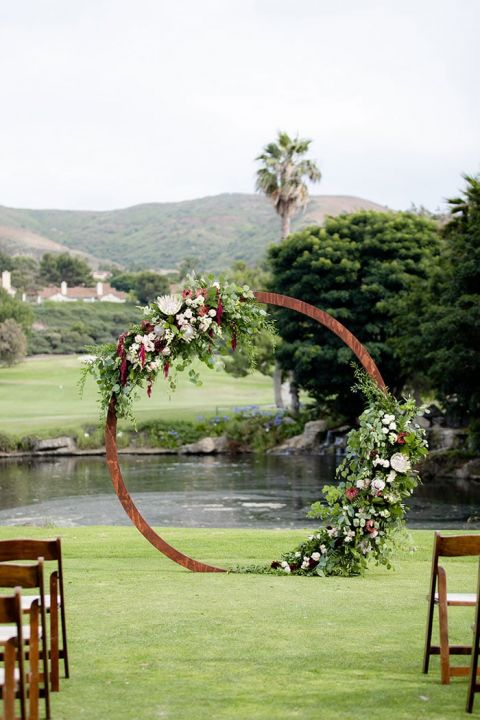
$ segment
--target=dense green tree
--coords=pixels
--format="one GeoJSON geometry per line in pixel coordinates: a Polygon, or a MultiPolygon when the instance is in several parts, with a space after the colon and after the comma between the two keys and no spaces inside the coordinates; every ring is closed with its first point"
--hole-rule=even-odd
{"type": "Polygon", "coordinates": [[[255,159],[262,164],[257,172],[256,189],[265,195],[272,203],[276,211],[281,217],[282,225],[281,238],[287,237],[290,232],[290,221],[294,214],[307,205],[309,196],[307,181],[318,182],[321,178],[321,173],[316,163],[304,157],[309,149],[312,140],[302,139],[298,137],[292,138],[285,132],[278,132],[277,140],[266,145],[261,154],[255,159]]]}
{"type": "MultiPolygon", "coordinates": [[[[395,319],[402,306],[403,297],[426,284],[432,268],[438,260],[440,249],[436,223],[429,219],[408,213],[363,212],[327,219],[324,227],[313,227],[294,234],[280,244],[271,247],[272,289],[298,298],[324,309],[340,321],[364,343],[378,365],[386,382],[395,393],[399,393],[407,378],[407,373],[394,349],[395,319]]],[[[352,375],[350,364],[354,357],[350,350],[332,333],[302,315],[287,310],[276,310],[278,329],[283,341],[278,351],[282,367],[292,372],[296,383],[307,391],[324,407],[343,416],[353,417],[360,410],[356,397],[351,395],[352,375]]],[[[412,317],[409,332],[415,332],[416,317],[412,317]]]]}
{"type": "Polygon", "coordinates": [[[80,258],[73,256],[68,253],[52,254],[54,253],[45,253],[42,257],[40,263],[40,277],[43,283],[59,286],[63,280],[70,286],[93,286],[93,279],[89,265],[80,258]]]}
{"type": "Polygon", "coordinates": [[[27,349],[27,340],[24,332],[21,326],[14,320],[10,318],[0,323],[0,364],[10,366],[19,362],[25,357],[27,349]]]}
{"type": "Polygon", "coordinates": [[[415,356],[422,371],[449,412],[451,419],[458,423],[470,425],[472,442],[476,449],[480,447],[480,176],[465,176],[466,186],[461,196],[450,200],[450,218],[442,231],[444,250],[439,271],[432,276],[429,291],[423,298],[413,297],[410,302],[410,312],[416,311],[417,321],[417,332],[405,340],[404,355],[406,364],[415,356]]]}
{"type": "Polygon", "coordinates": [[[0,288],[0,323],[2,323],[9,319],[13,319],[20,325],[24,332],[28,332],[30,330],[33,320],[33,313],[31,307],[27,304],[18,300],[10,295],[4,290],[0,288]]]}
{"type": "MultiPolygon", "coordinates": [[[[240,286],[247,285],[254,290],[266,290],[270,282],[270,274],[264,265],[249,266],[243,261],[236,261],[225,275],[227,280],[240,286]]],[[[274,369],[274,343],[270,334],[265,332],[260,334],[255,338],[256,353],[256,369],[264,375],[271,376],[274,369]]],[[[250,360],[240,346],[235,351],[225,357],[225,370],[236,377],[244,377],[250,372],[250,360]]]]}
{"type": "Polygon", "coordinates": [[[157,296],[169,293],[169,282],[166,276],[152,271],[142,271],[140,272],[126,272],[113,275],[110,281],[111,285],[117,289],[126,292],[131,292],[139,303],[145,304],[154,300],[157,296]]]}

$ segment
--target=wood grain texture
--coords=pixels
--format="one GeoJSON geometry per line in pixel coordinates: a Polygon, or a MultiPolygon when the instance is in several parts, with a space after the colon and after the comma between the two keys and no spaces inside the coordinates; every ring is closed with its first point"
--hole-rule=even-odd
{"type": "MultiPolygon", "coordinates": [[[[158,550],[168,558],[193,572],[226,572],[226,570],[193,559],[173,547],[155,532],[139,511],[128,492],[123,479],[119,463],[116,439],[117,422],[114,397],[109,406],[105,430],[105,440],[107,464],[115,491],[126,513],[139,532],[158,550]]],[[[292,309],[315,320],[333,332],[351,349],[367,372],[380,388],[385,389],[385,384],[379,370],[367,350],[347,328],[330,315],[314,306],[294,298],[279,294],[259,291],[255,293],[256,300],[261,303],[292,309]]]]}

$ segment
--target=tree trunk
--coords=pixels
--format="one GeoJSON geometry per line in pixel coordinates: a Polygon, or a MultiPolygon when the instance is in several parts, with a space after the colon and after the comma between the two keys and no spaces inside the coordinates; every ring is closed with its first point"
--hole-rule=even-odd
{"type": "Polygon", "coordinates": [[[279,364],[278,360],[275,360],[275,366],[273,375],[274,393],[274,398],[275,404],[278,409],[284,409],[284,406],[282,396],[282,370],[279,364]]]}
{"type": "Polygon", "coordinates": [[[294,378],[293,373],[290,373],[289,381],[290,381],[291,408],[291,412],[294,417],[298,417],[300,411],[299,388],[294,378]]]}
{"type": "Polygon", "coordinates": [[[286,213],[282,215],[281,219],[282,223],[282,227],[281,234],[282,240],[286,238],[290,233],[290,217],[288,213],[286,213]]]}

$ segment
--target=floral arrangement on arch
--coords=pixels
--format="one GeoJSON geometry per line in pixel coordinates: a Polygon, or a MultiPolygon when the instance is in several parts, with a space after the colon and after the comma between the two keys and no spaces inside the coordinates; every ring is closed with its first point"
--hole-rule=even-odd
{"type": "MultiPolygon", "coordinates": [[[[133,420],[132,406],[136,389],[146,387],[147,396],[151,395],[153,385],[159,373],[168,380],[171,391],[176,388],[175,371],[184,371],[196,358],[210,367],[215,367],[215,355],[226,353],[240,344],[254,365],[255,353],[254,336],[264,330],[273,332],[273,327],[261,305],[256,302],[254,294],[246,285],[241,287],[231,283],[220,283],[210,276],[206,279],[189,276],[182,292],[176,295],[164,295],[142,308],[144,319],[119,336],[118,343],[89,349],[95,354],[86,364],[82,375],[81,388],[89,374],[94,376],[98,386],[102,410],[106,411],[114,398],[117,417],[128,417],[133,420]]],[[[197,371],[191,367],[189,377],[194,384],[201,384],[197,371]]]]}
{"type": "Polygon", "coordinates": [[[346,576],[363,574],[370,559],[391,569],[391,555],[404,528],[405,502],[418,484],[418,474],[414,466],[428,453],[424,430],[414,421],[420,412],[413,400],[398,401],[388,392],[382,390],[363,372],[357,371],[357,389],[363,392],[367,400],[367,407],[359,419],[359,428],[350,432],[347,438],[346,457],[337,469],[338,485],[324,486],[323,491],[326,503],[316,502],[308,516],[321,518],[325,525],[308,537],[306,541],[271,564],[271,569],[278,572],[306,575],[339,575],[346,576]]]}

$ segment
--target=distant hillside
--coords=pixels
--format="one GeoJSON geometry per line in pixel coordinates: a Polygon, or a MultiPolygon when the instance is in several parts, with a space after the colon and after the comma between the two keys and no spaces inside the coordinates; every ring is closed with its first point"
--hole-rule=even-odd
{"type": "MultiPolygon", "coordinates": [[[[280,231],[280,221],[270,204],[260,195],[238,194],[224,194],[216,196],[174,203],[150,203],[119,210],[96,212],[90,211],[38,210],[16,209],[0,206],[0,250],[37,255],[41,252],[65,249],[89,254],[101,261],[109,261],[140,268],[174,268],[185,256],[196,256],[202,259],[205,269],[225,269],[235,260],[243,260],[252,263],[260,259],[269,244],[278,240],[280,231]]],[[[385,210],[381,205],[360,198],[344,196],[317,196],[312,198],[305,212],[294,219],[293,229],[322,223],[327,215],[337,215],[362,209],[385,210]]]]}

